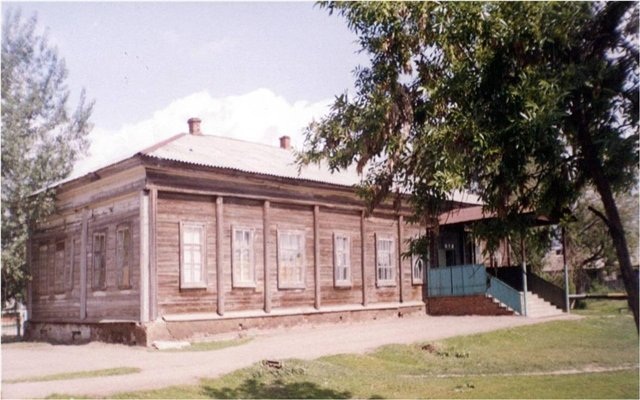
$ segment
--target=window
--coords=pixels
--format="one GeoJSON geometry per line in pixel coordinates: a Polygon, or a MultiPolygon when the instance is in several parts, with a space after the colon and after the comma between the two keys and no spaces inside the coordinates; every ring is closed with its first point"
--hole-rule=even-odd
{"type": "Polygon", "coordinates": [[[456,259],[456,253],[455,244],[451,242],[445,242],[443,246],[444,247],[445,255],[445,266],[453,266],[457,264],[456,259]]]}
{"type": "Polygon", "coordinates": [[[129,225],[119,225],[116,231],[116,265],[118,273],[118,287],[121,289],[127,289],[131,288],[131,275],[132,253],[131,233],[129,225]]]}
{"type": "Polygon", "coordinates": [[[205,228],[203,223],[182,222],[180,228],[181,267],[180,280],[180,288],[206,288],[205,273],[205,245],[206,241],[205,228]]]}
{"type": "Polygon", "coordinates": [[[305,289],[305,267],[304,252],[305,246],[303,233],[299,231],[278,231],[278,287],[281,289],[294,289],[298,288],[305,289]]]}
{"type": "Polygon", "coordinates": [[[425,262],[424,257],[418,254],[413,254],[411,258],[412,258],[412,284],[423,284],[423,279],[425,266],[425,262]]]}
{"type": "Polygon", "coordinates": [[[376,276],[377,286],[391,286],[395,285],[394,268],[394,261],[393,240],[385,238],[377,238],[376,243],[376,264],[377,269],[376,276]]]}
{"type": "Polygon", "coordinates": [[[72,292],[74,285],[74,270],[76,267],[75,257],[77,249],[80,249],[80,241],[77,239],[73,239],[71,243],[70,256],[68,261],[65,266],[65,282],[68,291],[72,292]]]}
{"type": "Polygon", "coordinates": [[[253,245],[253,231],[245,228],[234,228],[232,230],[233,239],[232,242],[232,256],[233,287],[255,287],[255,269],[253,245]]]}
{"type": "Polygon", "coordinates": [[[55,243],[54,266],[54,289],[56,294],[64,293],[66,288],[65,263],[65,241],[59,241],[55,243]]]}
{"type": "Polygon", "coordinates": [[[335,286],[351,286],[350,250],[350,239],[348,236],[340,234],[334,234],[334,272],[335,286]]]}
{"type": "Polygon", "coordinates": [[[102,290],[106,289],[106,232],[102,232],[93,234],[93,259],[92,282],[92,290],[102,290]]]}
{"type": "Polygon", "coordinates": [[[35,268],[36,275],[34,278],[35,285],[35,290],[38,295],[46,295],[47,291],[48,257],[48,245],[40,245],[38,249],[38,260],[36,270],[35,268]]]}

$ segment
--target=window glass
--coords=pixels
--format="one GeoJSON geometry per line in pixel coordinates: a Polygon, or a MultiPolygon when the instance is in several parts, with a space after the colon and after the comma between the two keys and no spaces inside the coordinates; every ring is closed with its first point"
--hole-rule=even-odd
{"type": "Polygon", "coordinates": [[[181,223],[181,287],[189,288],[190,287],[205,287],[204,272],[204,246],[205,240],[204,225],[197,223],[181,223]]]}
{"type": "Polygon", "coordinates": [[[296,231],[279,231],[278,236],[279,249],[278,256],[278,280],[279,288],[304,288],[305,285],[304,280],[305,265],[304,264],[304,236],[302,232],[296,231]]]}
{"type": "Polygon", "coordinates": [[[97,290],[101,290],[106,289],[106,233],[95,233],[93,239],[93,260],[92,283],[92,289],[97,290]]]}
{"type": "Polygon", "coordinates": [[[382,238],[378,239],[376,248],[377,252],[376,256],[377,264],[377,280],[378,284],[395,284],[394,279],[393,244],[393,240],[389,239],[382,238]]]}
{"type": "Polygon", "coordinates": [[[242,228],[233,228],[233,255],[232,264],[233,270],[233,283],[234,287],[255,287],[255,268],[253,258],[253,233],[250,229],[242,228]]]}
{"type": "Polygon", "coordinates": [[[334,251],[335,281],[336,285],[347,285],[351,284],[350,252],[350,240],[348,236],[336,234],[334,237],[334,251]]]}

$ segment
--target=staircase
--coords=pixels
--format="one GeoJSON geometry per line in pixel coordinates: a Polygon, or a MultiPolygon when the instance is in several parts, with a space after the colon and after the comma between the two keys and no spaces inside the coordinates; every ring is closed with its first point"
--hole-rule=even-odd
{"type": "MultiPolygon", "coordinates": [[[[528,291],[526,295],[526,309],[527,317],[536,318],[541,318],[562,315],[563,311],[557,307],[548,302],[541,298],[537,295],[533,293],[528,291]]],[[[521,295],[523,294],[521,291],[521,295]]]]}

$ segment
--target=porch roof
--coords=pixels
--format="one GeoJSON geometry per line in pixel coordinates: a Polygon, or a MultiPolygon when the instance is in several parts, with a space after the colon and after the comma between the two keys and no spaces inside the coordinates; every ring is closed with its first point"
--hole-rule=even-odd
{"type": "MultiPolygon", "coordinates": [[[[473,207],[460,208],[456,208],[442,214],[438,217],[440,225],[451,225],[463,223],[470,223],[482,220],[496,218],[496,213],[484,210],[483,206],[471,206],[473,207]]],[[[549,225],[554,223],[551,219],[545,216],[540,215],[535,217],[535,225],[538,226],[549,225]]],[[[528,212],[527,214],[533,214],[533,212],[528,212]]]]}

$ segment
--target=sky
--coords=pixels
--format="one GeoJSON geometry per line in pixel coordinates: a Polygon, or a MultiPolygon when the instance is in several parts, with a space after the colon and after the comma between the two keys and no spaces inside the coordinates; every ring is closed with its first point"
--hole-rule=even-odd
{"type": "Polygon", "coordinates": [[[302,148],[304,127],[327,112],[334,97],[346,91],[353,95],[354,67],[367,64],[367,56],[358,52],[357,37],[349,31],[343,17],[329,14],[311,2],[212,2],[72,3],[2,2],[2,11],[19,8],[25,17],[37,14],[39,27],[47,29],[49,42],[56,46],[69,71],[68,82],[71,93],[70,108],[75,109],[79,92],[84,88],[89,99],[95,100],[89,155],[77,163],[73,175],[77,176],[131,155],[153,143],[187,130],[187,118],[201,117],[203,133],[275,145],[279,136],[290,135],[295,148],[302,148]]]}

